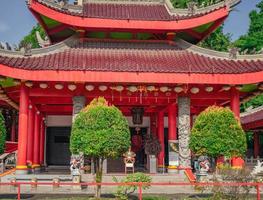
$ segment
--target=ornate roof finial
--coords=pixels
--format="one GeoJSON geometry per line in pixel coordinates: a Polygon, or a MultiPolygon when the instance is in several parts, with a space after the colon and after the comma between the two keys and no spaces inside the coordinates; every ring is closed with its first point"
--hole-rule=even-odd
{"type": "Polygon", "coordinates": [[[6,42],[6,50],[7,50],[11,51],[12,49],[12,48],[8,42],[6,42]]]}
{"type": "Polygon", "coordinates": [[[237,47],[233,47],[229,49],[229,58],[232,59],[237,59],[237,56],[239,52],[239,49],[237,47]]]}
{"type": "Polygon", "coordinates": [[[32,46],[32,44],[30,43],[22,42],[20,46],[20,52],[21,50],[24,54],[24,56],[31,56],[32,54],[31,50],[32,46]]]}
{"type": "Polygon", "coordinates": [[[195,12],[197,8],[197,3],[193,1],[189,2],[187,5],[188,9],[188,13],[192,15],[196,13],[195,12]]]}
{"type": "Polygon", "coordinates": [[[36,31],[36,35],[37,41],[40,47],[45,47],[50,45],[50,42],[46,36],[45,39],[42,38],[39,32],[40,31],[36,31]]]}

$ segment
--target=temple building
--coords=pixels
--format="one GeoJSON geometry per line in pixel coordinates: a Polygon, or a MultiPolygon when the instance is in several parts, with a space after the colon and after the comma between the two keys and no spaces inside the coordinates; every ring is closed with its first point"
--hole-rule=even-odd
{"type": "MultiPolygon", "coordinates": [[[[16,166],[17,173],[26,173],[30,164],[37,171],[41,166],[60,165],[69,165],[70,156],[69,141],[72,121],[77,113],[94,98],[102,96],[110,103],[119,108],[128,119],[132,137],[132,149],[136,151],[138,168],[147,166],[143,144],[148,133],[156,136],[161,144],[162,150],[158,157],[158,167],[163,168],[184,170],[191,168],[191,153],[188,147],[190,130],[196,116],[210,105],[229,106],[237,117],[240,118],[240,102],[257,92],[262,91],[263,73],[263,55],[239,55],[237,49],[232,49],[228,52],[219,52],[202,48],[196,45],[222,24],[239,0],[225,0],[209,6],[200,8],[190,3],[187,9],[177,9],[173,7],[169,0],[122,0],[78,0],[74,4],[70,4],[65,1],[43,0],[28,0],[27,6],[47,34],[47,39],[42,39],[38,36],[42,48],[32,49],[27,45],[19,51],[0,49],[1,103],[2,107],[9,108],[13,118],[8,139],[16,141],[16,128],[18,133],[18,154],[16,166]],[[172,151],[170,143],[177,145],[179,151],[172,151]],[[14,119],[18,114],[18,120],[14,119]]],[[[107,172],[123,172],[122,159],[117,160],[107,160],[107,172]]]]}

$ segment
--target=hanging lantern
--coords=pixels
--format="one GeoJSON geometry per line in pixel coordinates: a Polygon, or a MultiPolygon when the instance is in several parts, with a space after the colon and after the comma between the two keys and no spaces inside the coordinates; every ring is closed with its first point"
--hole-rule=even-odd
{"type": "Polygon", "coordinates": [[[26,81],[25,84],[27,87],[32,87],[33,86],[33,82],[29,81],[26,81]]]}
{"type": "Polygon", "coordinates": [[[85,88],[87,91],[93,91],[95,87],[92,85],[86,85],[85,88]]]}
{"type": "Polygon", "coordinates": [[[156,90],[155,87],[156,86],[149,86],[148,85],[147,90],[151,92],[156,90]]]}
{"type": "Polygon", "coordinates": [[[162,86],[164,87],[160,87],[160,91],[164,93],[170,90],[169,89],[167,86],[162,86]]]}
{"type": "Polygon", "coordinates": [[[55,88],[58,90],[62,90],[64,86],[61,84],[55,84],[55,88]]]}
{"type": "Polygon", "coordinates": [[[200,91],[200,89],[196,87],[192,87],[194,88],[191,88],[190,92],[191,90],[191,93],[196,94],[200,91]]]}
{"type": "Polygon", "coordinates": [[[138,90],[136,86],[129,86],[128,89],[130,92],[136,92],[138,90]]]}
{"type": "Polygon", "coordinates": [[[136,108],[132,108],[132,120],[134,125],[139,125],[143,123],[143,120],[144,108],[140,107],[134,107],[136,108]]]}
{"type": "Polygon", "coordinates": [[[77,86],[74,84],[69,84],[68,87],[69,90],[72,91],[76,90],[77,86]]]}
{"type": "Polygon", "coordinates": [[[179,87],[175,87],[174,90],[176,93],[179,93],[183,91],[183,88],[178,86],[179,87]]]}
{"type": "Polygon", "coordinates": [[[116,86],[116,91],[120,92],[124,90],[124,87],[120,85],[118,86],[116,86]]]}
{"type": "Polygon", "coordinates": [[[107,90],[107,86],[103,85],[101,86],[99,86],[99,90],[102,91],[106,91],[107,90]]]}
{"type": "Polygon", "coordinates": [[[212,87],[206,87],[205,90],[207,92],[212,92],[214,88],[212,87]]]}
{"type": "Polygon", "coordinates": [[[47,83],[40,83],[39,86],[40,88],[45,89],[49,86],[48,85],[47,83]]]}

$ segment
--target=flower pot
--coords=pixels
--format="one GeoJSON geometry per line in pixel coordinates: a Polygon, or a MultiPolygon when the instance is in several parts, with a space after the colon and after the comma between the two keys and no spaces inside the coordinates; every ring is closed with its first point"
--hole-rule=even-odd
{"type": "Polygon", "coordinates": [[[232,168],[234,168],[239,169],[244,167],[244,160],[240,157],[233,157],[231,160],[231,164],[232,168]]]}

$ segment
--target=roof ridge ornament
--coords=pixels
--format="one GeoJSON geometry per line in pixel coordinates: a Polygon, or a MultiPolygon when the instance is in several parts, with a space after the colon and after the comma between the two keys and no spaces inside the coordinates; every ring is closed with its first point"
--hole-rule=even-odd
{"type": "Polygon", "coordinates": [[[31,48],[32,50],[32,44],[30,43],[23,42],[20,46],[20,51],[24,53],[24,56],[31,56],[32,54],[31,48]]]}
{"type": "Polygon", "coordinates": [[[39,31],[36,31],[36,35],[37,41],[40,47],[42,47],[42,48],[50,45],[51,44],[47,36],[46,35],[45,39],[42,38],[39,31]]]}
{"type": "Polygon", "coordinates": [[[189,14],[194,15],[197,9],[197,3],[193,1],[192,1],[188,3],[187,4],[188,12],[189,14]]]}
{"type": "Polygon", "coordinates": [[[229,58],[232,59],[237,59],[237,57],[239,54],[239,48],[235,47],[231,47],[229,50],[229,58]]]}

